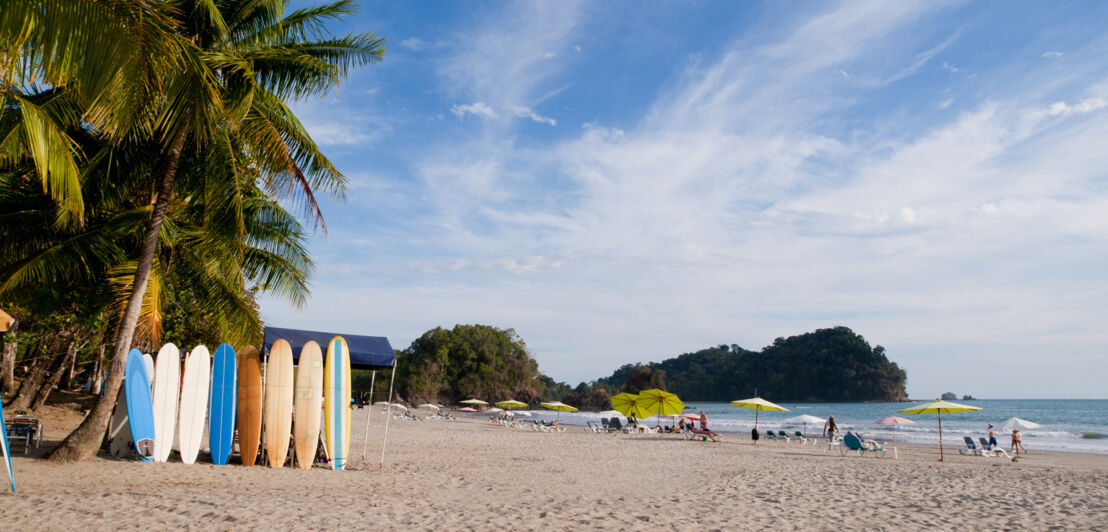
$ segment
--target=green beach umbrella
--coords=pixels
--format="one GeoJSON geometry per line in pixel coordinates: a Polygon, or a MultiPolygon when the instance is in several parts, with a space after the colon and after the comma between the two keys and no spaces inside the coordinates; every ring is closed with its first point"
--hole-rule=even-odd
{"type": "Polygon", "coordinates": [[[514,408],[522,408],[527,406],[526,403],[521,402],[513,399],[502,401],[495,403],[496,405],[500,407],[509,409],[514,408]]]}
{"type": "Polygon", "coordinates": [[[637,402],[637,395],[624,392],[616,395],[611,398],[611,405],[614,410],[627,417],[633,416],[637,418],[645,418],[651,416],[651,412],[642,409],[637,402]]]}
{"type": "Polygon", "coordinates": [[[658,389],[652,389],[640,392],[635,401],[636,405],[653,415],[654,414],[658,415],[658,425],[660,426],[661,417],[668,415],[679,415],[685,407],[684,403],[675,394],[658,389]]]}
{"type": "Polygon", "coordinates": [[[765,400],[759,397],[756,397],[748,399],[731,401],[730,404],[738,407],[754,409],[756,413],[755,422],[755,429],[757,428],[758,420],[758,413],[761,411],[770,411],[787,412],[787,409],[776,404],[765,400]]]}
{"type": "Polygon", "coordinates": [[[936,400],[931,402],[917,405],[901,410],[896,413],[913,414],[937,414],[938,416],[940,455],[939,461],[944,461],[944,457],[942,445],[942,436],[941,413],[949,413],[979,411],[982,408],[972,406],[949,402],[941,400],[936,400]]]}
{"type": "Polygon", "coordinates": [[[553,402],[543,402],[539,404],[544,407],[553,410],[557,411],[555,424],[557,423],[560,417],[560,412],[564,411],[567,412],[575,412],[579,410],[572,406],[563,403],[561,402],[555,401],[553,402]]]}

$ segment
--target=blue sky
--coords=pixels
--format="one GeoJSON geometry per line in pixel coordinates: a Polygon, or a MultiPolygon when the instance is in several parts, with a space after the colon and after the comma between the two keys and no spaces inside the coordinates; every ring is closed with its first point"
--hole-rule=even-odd
{"type": "Polygon", "coordinates": [[[311,242],[317,266],[310,301],[302,310],[265,298],[262,313],[274,325],[388,336],[397,349],[432,327],[476,322],[518,331],[546,374],[572,384],[605,376],[624,363],[657,360],[715,345],[735,343],[755,351],[781,337],[838,325],[850,327],[907,369],[909,395],[928,399],[947,390],[987,397],[1106,397],[1108,328],[1108,60],[1108,3],[1096,2],[367,2],[338,31],[374,31],[390,40],[384,62],[355,72],[336,94],[294,105],[304,124],[351,181],[345,199],[324,205],[329,233],[311,242]]]}

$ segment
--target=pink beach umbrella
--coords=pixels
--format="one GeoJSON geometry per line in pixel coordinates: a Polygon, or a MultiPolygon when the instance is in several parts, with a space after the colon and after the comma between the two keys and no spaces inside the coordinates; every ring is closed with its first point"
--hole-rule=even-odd
{"type": "Polygon", "coordinates": [[[477,410],[471,407],[464,407],[457,410],[460,412],[468,412],[470,413],[477,412],[477,410]]]}
{"type": "Polygon", "coordinates": [[[874,422],[876,424],[888,424],[893,425],[893,442],[896,443],[895,428],[896,425],[906,424],[915,424],[915,422],[911,420],[904,418],[896,416],[890,416],[881,419],[874,422]]]}

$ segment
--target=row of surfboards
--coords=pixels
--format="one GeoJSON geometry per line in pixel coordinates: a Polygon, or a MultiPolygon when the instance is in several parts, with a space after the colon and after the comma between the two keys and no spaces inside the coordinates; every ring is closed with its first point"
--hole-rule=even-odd
{"type": "Polygon", "coordinates": [[[186,355],[182,376],[180,351],[172,342],[160,348],[156,360],[136,349],[129,351],[124,380],[110,429],[110,450],[114,456],[123,456],[133,447],[144,461],[166,462],[176,443],[183,462],[190,465],[197,460],[207,419],[209,451],[214,465],[227,464],[237,429],[242,465],[254,466],[260,445],[264,420],[266,454],[270,467],[282,467],[288,455],[290,435],[295,449],[296,466],[308,470],[315,459],[321,430],[320,415],[322,410],[325,449],[332,469],[344,469],[349,455],[351,386],[349,350],[342,336],[330,340],[325,358],[316,342],[306,342],[294,367],[291,345],[283,339],[275,342],[270,349],[264,386],[258,350],[250,345],[237,354],[226,342],[217,348],[213,359],[206,346],[199,345],[186,355]]]}

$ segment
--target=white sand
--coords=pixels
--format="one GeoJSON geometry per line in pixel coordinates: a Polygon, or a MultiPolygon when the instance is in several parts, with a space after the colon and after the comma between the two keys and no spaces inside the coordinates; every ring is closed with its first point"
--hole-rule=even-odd
{"type": "MultiPolygon", "coordinates": [[[[368,462],[345,472],[209,465],[203,454],[196,465],[185,465],[176,458],[162,464],[94,458],[78,464],[56,465],[17,454],[15,465],[19,494],[0,493],[0,521],[7,530],[152,528],[251,529],[382,529],[455,530],[670,529],[691,530],[783,528],[832,529],[1105,530],[1108,526],[1108,456],[1037,452],[1017,462],[960,455],[949,445],[946,462],[939,464],[937,448],[899,445],[899,460],[838,456],[822,447],[731,439],[719,444],[683,440],[675,436],[598,435],[574,427],[566,433],[543,433],[505,428],[482,421],[392,421],[385,469],[379,469],[382,416],[374,416],[368,462]]],[[[354,461],[359,460],[364,411],[355,411],[354,461]]]]}

